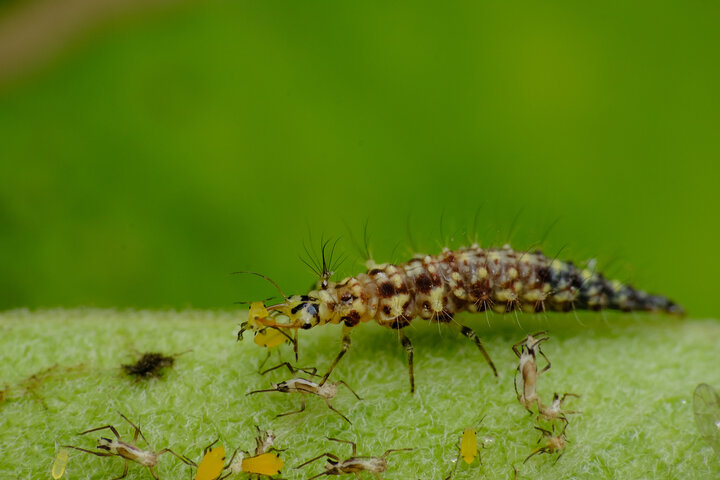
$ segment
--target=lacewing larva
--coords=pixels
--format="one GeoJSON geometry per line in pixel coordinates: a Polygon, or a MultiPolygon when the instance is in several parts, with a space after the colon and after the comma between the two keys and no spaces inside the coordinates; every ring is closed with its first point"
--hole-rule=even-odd
{"type": "Polygon", "coordinates": [[[154,451],[142,433],[139,427],[132,422],[124,415],[120,414],[122,418],[130,424],[134,430],[133,440],[129,443],[122,440],[117,430],[111,425],[107,425],[87,430],[80,433],[77,435],[84,435],[88,433],[104,430],[110,430],[116,438],[112,439],[103,437],[99,438],[96,447],[99,450],[92,450],[70,445],[64,445],[63,448],[74,449],[98,456],[105,457],[117,456],[122,458],[125,462],[123,474],[115,480],[122,479],[127,475],[131,461],[147,467],[154,479],[159,480],[157,474],[154,469],[157,466],[159,457],[166,453],[170,453],[178,458],[185,464],[193,465],[188,459],[167,448],[158,451],[154,451]],[[136,445],[139,436],[148,446],[148,450],[143,450],[136,445]]]}
{"type": "Polygon", "coordinates": [[[710,445],[718,456],[720,456],[720,397],[713,387],[701,382],[696,388],[693,397],[693,406],[695,422],[702,438],[710,445]]]}
{"type": "Polygon", "coordinates": [[[409,451],[413,450],[412,448],[396,449],[388,449],[381,457],[357,456],[357,445],[353,442],[334,438],[326,437],[330,441],[348,444],[352,446],[352,456],[344,460],[332,453],[323,453],[294,468],[299,469],[321,458],[326,457],[328,463],[325,466],[325,471],[307,479],[312,480],[321,476],[332,475],[354,474],[359,479],[359,472],[366,471],[372,473],[377,479],[381,479],[380,473],[386,472],[387,467],[387,457],[391,452],[409,451]]]}
{"type": "Polygon", "coordinates": [[[407,353],[411,392],[414,392],[413,345],[403,330],[417,317],[455,327],[475,344],[497,377],[497,370],[475,331],[455,320],[456,314],[466,311],[475,312],[490,310],[501,313],[519,310],[530,313],[549,311],[594,310],[614,309],[622,311],[644,311],[683,314],[682,308],[663,296],[650,294],[617,281],[611,281],[595,271],[579,268],[572,263],[546,257],[540,252],[517,252],[510,247],[484,249],[475,244],[456,250],[445,249],[437,256],[417,255],[405,264],[379,264],[369,261],[367,272],[335,282],[329,280],[331,272],[327,271],[323,247],[323,272],[316,288],[305,295],[286,296],[272,280],[261,274],[256,274],[273,283],[283,296],[284,302],[265,307],[267,315],[253,318],[255,324],[289,331],[329,324],[343,324],[342,348],[330,367],[330,372],[350,348],[350,331],[361,323],[372,321],[396,331],[407,353]]]}

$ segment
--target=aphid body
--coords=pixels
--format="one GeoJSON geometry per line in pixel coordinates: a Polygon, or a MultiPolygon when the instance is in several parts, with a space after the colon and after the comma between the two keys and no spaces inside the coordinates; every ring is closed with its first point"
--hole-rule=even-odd
{"type": "Polygon", "coordinates": [[[576,309],[600,310],[605,309],[681,312],[681,308],[663,296],[650,295],[627,285],[607,280],[599,273],[578,268],[571,263],[548,258],[540,252],[517,252],[508,246],[498,249],[484,249],[474,245],[454,251],[446,249],[438,256],[418,255],[405,264],[376,264],[368,261],[368,272],[336,282],[328,280],[324,274],[318,288],[304,295],[286,297],[284,302],[267,307],[268,316],[254,320],[262,325],[290,329],[308,329],[318,325],[342,323],[345,327],[342,349],[335,362],[341,358],[350,346],[349,331],[361,323],[373,320],[383,326],[397,330],[408,355],[412,392],[414,388],[413,371],[413,350],[411,342],[402,331],[416,316],[434,322],[453,325],[475,343],[496,375],[496,368],[473,330],[452,320],[461,311],[477,312],[491,309],[502,314],[518,309],[526,312],[565,311],[576,309]]]}
{"type": "Polygon", "coordinates": [[[540,400],[536,390],[537,380],[539,376],[551,367],[551,363],[542,351],[540,347],[541,343],[549,339],[549,337],[543,336],[546,332],[542,331],[528,336],[523,340],[513,345],[513,350],[519,360],[514,381],[516,394],[519,401],[524,408],[532,413],[531,407],[534,405],[540,406],[540,400]],[[537,358],[539,352],[548,363],[542,370],[538,371],[537,358]]]}
{"type": "Polygon", "coordinates": [[[269,476],[279,474],[284,464],[283,460],[275,453],[270,450],[276,450],[273,446],[276,437],[272,431],[265,431],[261,430],[256,426],[257,431],[256,442],[256,448],[252,456],[247,452],[235,450],[226,468],[230,471],[221,480],[235,474],[246,473],[269,476]]]}
{"type": "Polygon", "coordinates": [[[314,476],[309,479],[310,480],[327,475],[340,475],[353,473],[359,479],[359,473],[364,471],[372,473],[376,479],[381,479],[380,473],[385,472],[388,465],[386,460],[388,455],[393,452],[404,451],[410,451],[410,448],[402,449],[393,449],[387,450],[381,457],[357,456],[357,448],[355,443],[353,442],[328,437],[328,440],[337,442],[350,444],[352,447],[352,457],[344,460],[332,453],[324,453],[300,465],[295,468],[301,468],[321,458],[326,457],[328,462],[325,466],[325,471],[314,476]]]}
{"type": "Polygon", "coordinates": [[[139,428],[126,417],[120,414],[134,429],[135,431],[132,443],[122,441],[118,432],[112,425],[108,425],[87,430],[78,434],[82,435],[96,431],[107,429],[114,433],[115,439],[111,439],[103,437],[99,438],[96,448],[101,451],[95,451],[69,445],[62,446],[65,448],[69,448],[78,450],[98,456],[119,456],[125,460],[125,465],[123,473],[118,479],[126,477],[129,467],[129,462],[134,462],[147,467],[153,477],[158,480],[158,477],[153,468],[157,466],[159,457],[165,453],[170,453],[174,455],[186,464],[192,465],[187,459],[166,448],[156,452],[152,449],[144,450],[135,445],[139,436],[142,437],[146,444],[150,446],[139,428]]]}
{"type": "Polygon", "coordinates": [[[534,455],[543,453],[548,454],[559,454],[553,464],[556,463],[563,454],[567,445],[567,440],[565,433],[566,424],[560,434],[554,436],[553,432],[537,427],[533,427],[538,430],[539,430],[542,434],[538,442],[545,441],[541,446],[537,448],[525,459],[523,463],[527,462],[534,455]]]}
{"type": "Polygon", "coordinates": [[[126,374],[139,378],[155,378],[160,377],[164,369],[170,368],[174,365],[176,356],[181,355],[187,352],[184,352],[170,356],[166,356],[162,353],[150,352],[142,354],[138,360],[134,363],[120,365],[126,374]]]}
{"type": "Polygon", "coordinates": [[[698,430],[703,438],[713,449],[718,456],[720,456],[720,397],[712,387],[705,383],[701,383],[696,387],[693,397],[693,407],[695,420],[698,430]]]}
{"type": "Polygon", "coordinates": [[[52,468],[52,476],[54,480],[59,480],[64,474],[69,457],[69,449],[64,447],[60,448],[58,452],[52,468]]]}
{"type": "Polygon", "coordinates": [[[571,393],[565,393],[561,398],[558,393],[554,393],[553,400],[550,406],[544,406],[541,401],[538,403],[539,407],[539,412],[538,419],[542,418],[548,421],[562,420],[566,425],[568,422],[566,415],[580,413],[576,411],[564,410],[563,411],[562,406],[568,396],[579,398],[579,395],[571,393]]]}
{"type": "Polygon", "coordinates": [[[473,427],[468,427],[464,429],[462,436],[459,438],[458,449],[458,456],[452,471],[444,480],[449,480],[455,473],[461,457],[467,465],[472,464],[476,458],[480,458],[477,440],[477,429],[473,427]]]}
{"type": "MultiPolygon", "coordinates": [[[[326,381],[327,374],[319,384],[311,380],[295,376],[288,380],[278,383],[271,383],[271,388],[249,392],[248,395],[259,393],[273,392],[290,393],[298,393],[302,395],[301,409],[277,415],[279,417],[302,412],[305,408],[305,395],[309,394],[318,396],[324,400],[329,409],[335,412],[349,423],[352,423],[348,418],[333,407],[329,401],[337,395],[339,385],[344,385],[358,400],[362,399],[342,380],[335,382],[326,381]]],[[[264,374],[281,367],[286,366],[294,376],[298,371],[302,371],[312,376],[316,376],[316,369],[304,369],[296,368],[286,362],[262,372],[264,374]]]]}
{"type": "Polygon", "coordinates": [[[195,480],[214,480],[218,479],[224,469],[225,455],[225,450],[223,446],[211,448],[217,441],[217,440],[203,450],[204,454],[199,465],[197,465],[195,480]]]}

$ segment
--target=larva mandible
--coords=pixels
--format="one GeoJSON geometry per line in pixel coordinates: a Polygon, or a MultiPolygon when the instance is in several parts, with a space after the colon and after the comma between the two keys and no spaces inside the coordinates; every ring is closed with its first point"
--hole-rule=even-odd
{"type": "Polygon", "coordinates": [[[281,329],[306,329],[325,324],[343,324],[342,348],[329,370],[328,375],[350,347],[350,331],[360,323],[374,320],[382,326],[397,330],[408,355],[411,390],[414,393],[413,350],[412,343],[402,330],[416,317],[457,326],[465,336],[474,341],[496,376],[497,370],[477,335],[472,329],[453,320],[455,315],[463,311],[476,312],[488,310],[503,313],[519,310],[530,313],[549,311],[592,310],[614,309],[624,311],[665,312],[682,315],[684,309],[663,296],[652,295],[617,281],[608,280],[600,273],[576,267],[573,263],[549,258],[539,252],[518,252],[508,246],[486,249],[474,244],[457,250],[444,249],[438,256],[417,255],[405,264],[377,264],[369,260],[367,272],[336,282],[330,281],[324,260],[322,277],[316,289],[305,295],[284,296],[283,302],[265,308],[264,302],[257,302],[251,307],[250,316],[256,329],[263,326],[281,329]]]}

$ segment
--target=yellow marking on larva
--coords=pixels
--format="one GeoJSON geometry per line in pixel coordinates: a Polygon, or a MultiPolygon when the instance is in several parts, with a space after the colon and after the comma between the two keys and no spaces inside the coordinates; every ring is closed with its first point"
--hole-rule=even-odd
{"type": "Polygon", "coordinates": [[[581,272],[581,275],[584,281],[587,281],[593,278],[594,277],[594,273],[587,269],[583,269],[581,272]]]}
{"type": "Polygon", "coordinates": [[[536,302],[545,298],[545,295],[540,291],[542,290],[534,289],[528,291],[523,295],[523,299],[530,302],[536,302]]]}
{"type": "Polygon", "coordinates": [[[451,278],[455,283],[459,283],[462,279],[462,275],[458,272],[455,271],[451,273],[451,278]]]}
{"type": "Polygon", "coordinates": [[[463,288],[457,288],[453,290],[454,295],[459,298],[465,300],[468,298],[467,291],[463,288]]]}
{"type": "Polygon", "coordinates": [[[551,262],[551,267],[553,270],[561,272],[566,270],[566,266],[561,260],[555,259],[551,262]]]}
{"type": "Polygon", "coordinates": [[[616,292],[620,291],[623,287],[623,284],[620,282],[616,280],[613,280],[611,283],[611,288],[616,292]]]}
{"type": "Polygon", "coordinates": [[[246,473],[260,474],[269,476],[278,474],[282,468],[284,464],[283,460],[277,455],[273,453],[265,453],[254,457],[246,458],[242,460],[242,471],[246,473]]]}
{"type": "Polygon", "coordinates": [[[509,289],[500,289],[495,292],[495,298],[500,301],[503,302],[513,301],[517,299],[516,293],[509,289]]]}
{"type": "Polygon", "coordinates": [[[474,460],[477,455],[478,448],[477,445],[477,434],[475,428],[466,428],[463,433],[461,441],[461,455],[463,459],[467,464],[471,464],[474,460]]]}
{"type": "Polygon", "coordinates": [[[435,287],[430,292],[429,301],[431,309],[436,312],[439,312],[443,310],[443,296],[444,290],[439,287],[435,287]]]}
{"type": "Polygon", "coordinates": [[[69,455],[69,449],[65,448],[60,448],[58,452],[52,468],[52,476],[54,480],[60,479],[64,474],[66,466],[68,461],[69,455]]]}
{"type": "Polygon", "coordinates": [[[403,315],[404,311],[403,305],[408,302],[410,298],[409,294],[401,294],[393,296],[390,300],[390,303],[392,314],[395,317],[403,315]]]}
{"type": "Polygon", "coordinates": [[[394,274],[390,279],[393,285],[396,289],[398,289],[402,288],[404,282],[402,276],[398,274],[394,274]]]}
{"type": "Polygon", "coordinates": [[[437,269],[435,265],[433,264],[429,264],[427,267],[428,272],[429,272],[433,274],[437,273],[437,269]]]}
{"type": "Polygon", "coordinates": [[[225,450],[222,445],[207,452],[202,459],[197,469],[195,480],[215,480],[220,476],[224,468],[225,454],[225,450]]]}
{"type": "Polygon", "coordinates": [[[517,292],[521,291],[523,287],[523,282],[519,281],[515,281],[513,285],[513,289],[517,292]]]}
{"type": "Polygon", "coordinates": [[[518,277],[518,272],[516,268],[512,267],[509,269],[508,270],[508,275],[512,281],[518,277]]]}

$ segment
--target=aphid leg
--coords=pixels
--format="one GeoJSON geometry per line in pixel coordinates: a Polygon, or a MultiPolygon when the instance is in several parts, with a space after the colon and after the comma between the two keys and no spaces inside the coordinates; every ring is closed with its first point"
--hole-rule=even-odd
{"type": "Polygon", "coordinates": [[[480,351],[485,358],[490,367],[493,371],[495,377],[498,377],[498,373],[496,368],[489,355],[485,349],[476,333],[470,328],[464,325],[458,324],[462,334],[468,338],[473,341],[480,351]]]}
{"type": "Polygon", "coordinates": [[[455,475],[462,453],[461,449],[460,448],[460,439],[457,446],[458,448],[458,455],[454,466],[452,472],[443,480],[449,480],[455,475]]]}
{"type": "Polygon", "coordinates": [[[340,462],[341,460],[339,457],[331,453],[324,453],[315,457],[296,467],[293,468],[295,469],[299,469],[321,458],[326,457],[327,457],[337,462],[340,462]]]}
{"type": "Polygon", "coordinates": [[[541,370],[538,373],[538,375],[543,373],[550,369],[551,365],[551,363],[547,356],[544,353],[539,345],[541,341],[547,340],[547,337],[538,340],[533,346],[538,346],[538,351],[543,358],[547,361],[547,365],[541,370]]]}
{"type": "MultiPolygon", "coordinates": [[[[172,450],[168,448],[165,448],[157,452],[157,456],[159,456],[165,453],[169,453],[173,455],[179,459],[184,463],[189,466],[193,466],[194,462],[189,461],[187,458],[178,454],[172,450]]],[[[214,444],[218,441],[216,440],[217,441],[212,443],[214,444]]]]}
{"type": "MultiPolygon", "coordinates": [[[[299,410],[295,411],[288,412],[276,415],[275,419],[276,418],[281,417],[289,415],[296,414],[300,413],[304,411],[306,407],[305,395],[302,395],[301,400],[301,407],[299,410]]],[[[274,391],[276,390],[271,390],[274,391]]]]}
{"type": "Polygon", "coordinates": [[[341,384],[347,388],[350,392],[354,394],[358,400],[362,400],[362,399],[347,383],[342,380],[340,380],[335,383],[341,384]]]}
{"type": "Polygon", "coordinates": [[[79,433],[78,435],[83,435],[89,433],[106,429],[109,429],[113,433],[117,440],[120,440],[120,436],[115,428],[111,425],[107,425],[105,426],[99,427],[87,430],[79,433]]]}
{"type": "Polygon", "coordinates": [[[350,336],[351,328],[344,325],[343,326],[342,343],[342,347],[340,352],[331,365],[329,369],[320,382],[319,385],[323,385],[327,380],[330,375],[340,360],[350,348],[351,342],[350,336]]]}
{"type": "Polygon", "coordinates": [[[270,358],[271,356],[271,352],[269,348],[267,354],[265,357],[263,361],[259,364],[258,368],[258,372],[261,372],[262,375],[262,369],[266,363],[270,358]]]}
{"type": "Polygon", "coordinates": [[[344,415],[332,406],[329,400],[325,398],[324,398],[326,405],[327,403],[328,408],[335,412],[350,424],[352,424],[352,422],[344,415]]]}
{"type": "Polygon", "coordinates": [[[109,456],[114,456],[116,455],[112,453],[98,452],[70,445],[64,445],[61,447],[66,448],[68,448],[77,450],[92,454],[98,456],[102,457],[109,456]]]}
{"type": "Polygon", "coordinates": [[[133,443],[137,442],[138,436],[138,434],[151,449],[152,449],[152,447],[148,441],[146,439],[142,433],[140,428],[131,421],[124,415],[122,413],[118,412],[122,418],[128,422],[135,430],[135,432],[133,438],[133,443]]]}
{"type": "Polygon", "coordinates": [[[415,387],[414,380],[414,364],[413,360],[414,354],[414,349],[412,343],[403,330],[398,330],[400,337],[401,342],[407,353],[409,370],[411,395],[414,391],[415,387]]]}
{"type": "Polygon", "coordinates": [[[357,447],[355,443],[347,440],[337,439],[338,438],[325,437],[330,441],[332,441],[340,443],[344,443],[348,444],[352,446],[352,455],[353,457],[357,456],[357,447]]]}
{"type": "Polygon", "coordinates": [[[384,459],[386,458],[388,454],[395,452],[407,451],[411,451],[415,449],[412,448],[405,448],[401,449],[390,449],[386,450],[384,454],[380,457],[384,459]]]}
{"type": "Polygon", "coordinates": [[[544,453],[547,451],[546,447],[540,447],[533,450],[533,452],[522,462],[525,463],[533,456],[539,453],[544,453]]]}
{"type": "Polygon", "coordinates": [[[315,367],[304,368],[300,368],[292,366],[289,362],[284,362],[276,366],[261,372],[262,376],[263,375],[269,372],[283,367],[287,367],[291,374],[295,375],[297,371],[301,371],[308,374],[312,376],[316,376],[317,370],[315,367]]]}
{"type": "MultiPolygon", "coordinates": [[[[153,467],[148,467],[148,469],[155,480],[159,480],[159,478],[156,472],[155,472],[153,467]]],[[[120,478],[122,478],[121,476],[120,478]]],[[[116,478],[115,480],[117,480],[116,478]]]]}
{"type": "MultiPolygon", "coordinates": [[[[125,460],[125,464],[123,472],[120,476],[113,479],[111,480],[120,480],[126,477],[129,469],[129,462],[126,458],[125,460]]],[[[155,479],[158,480],[158,478],[151,468],[150,471],[155,479]]]]}

